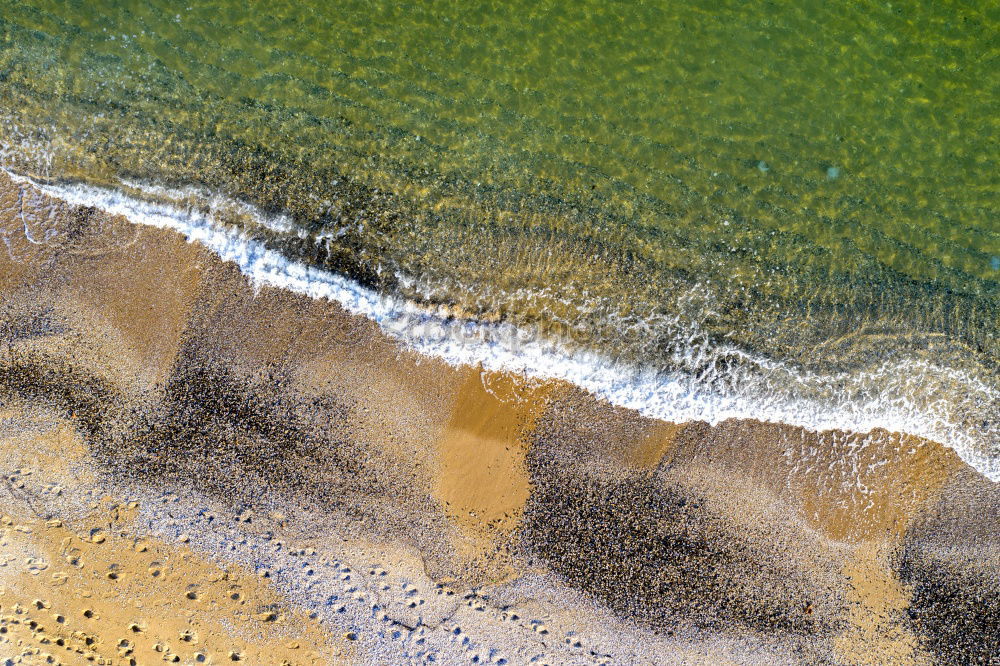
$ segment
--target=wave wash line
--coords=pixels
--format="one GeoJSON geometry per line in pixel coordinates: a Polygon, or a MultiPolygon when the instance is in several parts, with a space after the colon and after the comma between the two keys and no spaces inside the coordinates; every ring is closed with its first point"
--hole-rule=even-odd
{"type": "MultiPolygon", "coordinates": [[[[140,225],[175,231],[213,251],[224,261],[233,263],[257,286],[265,285],[336,302],[348,312],[371,319],[390,337],[411,350],[457,365],[481,366],[484,370],[516,373],[536,380],[561,380],[574,384],[615,405],[635,410],[645,416],[678,423],[702,420],[714,425],[731,418],[752,419],[801,427],[814,431],[843,430],[864,433],[880,428],[932,440],[953,448],[968,463],[994,481],[1000,481],[1000,460],[980,452],[986,442],[966,432],[950,418],[918,408],[900,395],[886,396],[884,391],[874,397],[835,404],[814,398],[742,389],[738,382],[705,382],[679,371],[661,372],[613,361],[598,352],[572,349],[554,340],[542,338],[508,325],[457,319],[440,310],[376,292],[343,276],[292,260],[237,231],[223,226],[209,212],[142,200],[114,189],[74,183],[45,183],[3,169],[13,181],[71,205],[90,206],[140,225]]],[[[727,349],[723,351],[796,385],[834,384],[843,376],[818,377],[770,359],[754,358],[741,350],[727,349]]],[[[257,223],[270,228],[287,227],[285,219],[271,219],[242,202],[227,202],[253,214],[257,223]]],[[[986,400],[996,400],[995,392],[972,377],[961,378],[986,400]]],[[[892,367],[878,368],[873,374],[885,376],[914,372],[914,367],[892,367]]],[[[164,188],[150,187],[147,192],[165,194],[164,188]]],[[[931,371],[950,372],[940,368],[926,368],[931,371]]]]}

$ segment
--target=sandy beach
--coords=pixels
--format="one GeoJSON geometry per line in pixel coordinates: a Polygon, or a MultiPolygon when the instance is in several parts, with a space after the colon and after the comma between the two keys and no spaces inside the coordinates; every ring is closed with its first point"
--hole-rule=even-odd
{"type": "Polygon", "coordinates": [[[0,433],[5,492],[0,494],[0,646],[12,663],[401,663],[434,657],[439,663],[776,663],[884,664],[991,663],[1000,629],[1000,557],[996,544],[1000,490],[950,450],[931,441],[891,432],[821,432],[748,420],[665,423],[610,405],[571,385],[455,366],[405,350],[366,319],[345,313],[338,304],[253,284],[234,267],[175,232],[135,226],[120,218],[56,202],[0,174],[0,225],[8,245],[0,260],[0,433]],[[26,213],[54,230],[43,243],[29,243],[15,233],[26,213]]]}

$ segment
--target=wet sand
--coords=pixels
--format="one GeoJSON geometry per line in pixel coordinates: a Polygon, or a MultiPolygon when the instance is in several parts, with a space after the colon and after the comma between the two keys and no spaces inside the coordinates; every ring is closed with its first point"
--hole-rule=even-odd
{"type": "Polygon", "coordinates": [[[0,494],[4,566],[0,571],[0,646],[27,663],[88,663],[198,662],[224,663],[234,655],[248,663],[461,663],[816,663],[859,664],[991,663],[1000,629],[1000,490],[942,445],[886,431],[818,433],[754,421],[666,424],[605,404],[571,386],[448,366],[401,349],[368,321],[347,315],[335,304],[249,283],[236,269],[181,237],[27,194],[0,174],[0,225],[7,248],[0,256],[0,461],[7,491],[0,494]],[[41,245],[19,236],[24,213],[54,230],[41,245]]]}

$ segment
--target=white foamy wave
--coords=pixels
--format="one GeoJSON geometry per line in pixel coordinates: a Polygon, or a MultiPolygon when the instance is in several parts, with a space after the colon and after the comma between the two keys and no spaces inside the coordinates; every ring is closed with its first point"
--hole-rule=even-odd
{"type": "MultiPolygon", "coordinates": [[[[887,363],[863,372],[819,375],[733,347],[707,346],[692,334],[692,343],[676,352],[684,357],[674,371],[661,371],[615,362],[596,351],[580,350],[514,326],[456,319],[445,311],[382,295],[342,276],[292,260],[219,223],[211,211],[236,206],[263,228],[286,228],[287,220],[269,218],[246,204],[224,203],[214,196],[214,205],[182,208],[132,197],[117,190],[80,184],[44,184],[8,171],[11,179],[74,205],[91,206],[138,224],[173,230],[213,251],[225,261],[232,262],[255,284],[283,288],[312,297],[336,301],[348,312],[373,319],[386,334],[413,350],[458,365],[480,366],[487,370],[514,372],[530,378],[565,380],[615,405],[633,409],[646,416],[674,422],[705,421],[713,425],[730,418],[749,418],[798,426],[817,431],[840,429],[863,433],[880,428],[927,438],[952,447],[964,460],[994,481],[1000,481],[1000,457],[996,419],[990,418],[1000,401],[996,388],[967,373],[917,359],[887,363]],[[954,386],[962,386],[960,399],[942,398],[956,393],[954,386]],[[700,373],[685,372],[684,367],[702,367],[700,373]]],[[[131,190],[145,188],[129,182],[131,190]]]]}

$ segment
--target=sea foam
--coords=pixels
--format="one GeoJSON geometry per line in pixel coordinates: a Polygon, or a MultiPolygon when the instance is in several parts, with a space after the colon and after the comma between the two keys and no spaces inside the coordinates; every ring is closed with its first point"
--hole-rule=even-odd
{"type": "MultiPolygon", "coordinates": [[[[614,361],[596,350],[577,349],[506,323],[488,323],[453,317],[445,310],[378,293],[346,277],[290,259],[218,221],[211,212],[218,206],[237,207],[263,228],[287,228],[287,219],[268,217],[247,204],[202,196],[205,205],[184,207],[146,200],[115,189],[75,183],[45,183],[5,170],[11,180],[73,205],[93,207],[137,224],[175,231],[215,252],[224,261],[234,263],[255,285],[282,288],[311,297],[334,301],[351,314],[367,317],[403,346],[454,365],[478,366],[486,370],[516,373],[530,379],[568,381],[617,406],[633,409],[644,415],[672,422],[704,421],[714,425],[729,418],[744,418],[803,427],[812,431],[843,430],[864,433],[879,428],[926,438],[950,446],[967,462],[993,481],[1000,481],[996,425],[975,411],[994,409],[1000,402],[996,388],[965,372],[918,359],[888,363],[859,372],[823,376],[735,348],[714,348],[708,355],[738,359],[738,364],[720,364],[733,376],[696,376],[682,370],[662,371],[614,361]],[[957,406],[939,398],[936,386],[961,386],[966,406],[957,406]]],[[[126,183],[127,188],[161,198],[185,199],[203,193],[126,183]]],[[[704,357],[707,350],[692,347],[687,353],[704,357]]]]}

